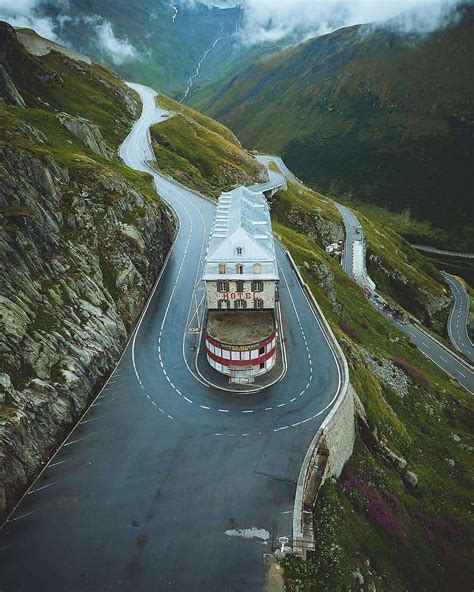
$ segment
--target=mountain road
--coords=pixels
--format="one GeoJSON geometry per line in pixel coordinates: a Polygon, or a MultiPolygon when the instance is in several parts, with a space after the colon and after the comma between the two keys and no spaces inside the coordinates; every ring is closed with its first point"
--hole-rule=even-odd
{"type": "Polygon", "coordinates": [[[263,555],[272,551],[279,536],[291,536],[296,482],[308,446],[335,401],[341,387],[341,368],[284,250],[276,245],[280,275],[280,300],[289,370],[281,381],[255,395],[230,394],[201,382],[184,354],[193,293],[200,288],[203,259],[216,205],[160,175],[148,163],[154,159],[149,140],[149,126],[166,114],[155,106],[155,91],[139,85],[132,85],[143,101],[143,112],[119,151],[127,166],[151,174],[158,194],[172,207],[179,222],[176,240],[160,278],[122,356],[106,385],[7,519],[0,532],[0,588],[2,592],[47,590],[51,592],[143,591],[248,592],[265,590],[267,571],[263,555]]]}

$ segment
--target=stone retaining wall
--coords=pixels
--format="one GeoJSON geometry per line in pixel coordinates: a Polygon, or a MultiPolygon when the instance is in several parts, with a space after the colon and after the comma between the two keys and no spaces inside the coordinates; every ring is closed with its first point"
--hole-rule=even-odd
{"type": "Polygon", "coordinates": [[[344,354],[319,305],[300,273],[298,268],[290,253],[285,249],[289,259],[314,311],[321,328],[334,354],[340,373],[340,384],[332,407],[313,439],[308,449],[303,462],[298,480],[293,515],[293,550],[304,555],[306,551],[314,549],[314,541],[312,523],[312,510],[321,486],[328,477],[339,476],[344,465],[351,456],[355,440],[355,424],[354,391],[349,382],[349,370],[344,354]]]}

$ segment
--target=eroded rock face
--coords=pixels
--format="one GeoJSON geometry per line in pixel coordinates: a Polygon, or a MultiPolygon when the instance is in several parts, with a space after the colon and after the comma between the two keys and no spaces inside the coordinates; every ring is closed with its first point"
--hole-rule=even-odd
{"type": "Polygon", "coordinates": [[[98,126],[93,124],[85,118],[79,117],[74,117],[66,113],[62,113],[57,116],[60,122],[75,136],[92,151],[100,156],[110,159],[114,157],[113,151],[108,147],[103,138],[100,130],[98,126]]]}
{"type": "MultiPolygon", "coordinates": [[[[69,170],[49,157],[38,157],[27,150],[2,146],[0,152],[0,514],[6,509],[47,457],[69,425],[81,414],[97,384],[116,362],[162,265],[172,240],[173,226],[169,214],[161,202],[151,203],[119,176],[105,175],[97,169],[83,173],[69,170]]],[[[41,143],[42,133],[30,128],[27,135],[41,143]]]]}
{"type": "Polygon", "coordinates": [[[25,102],[23,98],[15,86],[8,72],[3,64],[0,64],[0,96],[8,103],[20,108],[25,108],[25,102]]]}
{"type": "Polygon", "coordinates": [[[370,367],[372,371],[382,382],[384,384],[392,389],[399,397],[405,397],[409,391],[410,381],[406,374],[391,361],[374,355],[366,348],[360,347],[359,350],[361,359],[370,367]]]}
{"type": "Polygon", "coordinates": [[[439,295],[419,287],[411,281],[400,269],[387,266],[380,256],[370,252],[370,247],[368,250],[368,260],[369,274],[371,270],[384,274],[391,284],[396,289],[399,303],[421,320],[425,322],[431,322],[439,311],[447,307],[451,304],[451,299],[447,294],[439,295]]]}
{"type": "Polygon", "coordinates": [[[308,265],[305,261],[307,267],[311,274],[316,280],[318,285],[324,290],[334,310],[339,310],[337,302],[335,286],[335,278],[333,273],[328,265],[322,261],[315,261],[308,265]]]}
{"type": "Polygon", "coordinates": [[[344,233],[342,224],[336,224],[322,215],[321,211],[316,208],[311,212],[303,211],[299,208],[293,206],[287,214],[289,220],[294,228],[307,235],[316,242],[325,245],[344,239],[344,233]]]}

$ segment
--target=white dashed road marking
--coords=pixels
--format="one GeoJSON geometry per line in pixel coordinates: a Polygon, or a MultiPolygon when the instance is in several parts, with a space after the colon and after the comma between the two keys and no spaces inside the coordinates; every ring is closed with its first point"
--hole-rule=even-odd
{"type": "Polygon", "coordinates": [[[29,495],[30,495],[45,489],[50,487],[56,483],[51,483],[46,485],[45,485],[33,490],[31,490],[26,494],[29,495]]]}

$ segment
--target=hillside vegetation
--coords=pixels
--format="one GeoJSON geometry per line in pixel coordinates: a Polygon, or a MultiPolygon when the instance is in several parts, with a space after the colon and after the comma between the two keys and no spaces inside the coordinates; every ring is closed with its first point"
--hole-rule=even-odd
{"type": "Polygon", "coordinates": [[[115,73],[104,66],[71,59],[58,50],[39,57],[28,54],[13,28],[0,21],[0,352],[0,518],[6,512],[81,413],[117,360],[163,263],[172,240],[174,225],[169,212],[152,187],[149,176],[132,171],[119,162],[116,152],[139,112],[135,97],[115,73]]]}
{"type": "MultiPolygon", "coordinates": [[[[397,592],[401,590],[468,591],[474,575],[468,551],[474,530],[470,508],[473,479],[472,463],[473,443],[470,429],[474,411],[471,396],[419,352],[409,341],[369,304],[361,288],[347,278],[340,265],[324,252],[320,236],[333,221],[327,212],[324,200],[319,203],[319,212],[325,220],[312,222],[321,229],[316,230],[309,224],[294,226],[295,206],[286,200],[296,188],[292,186],[287,196],[277,195],[272,210],[274,230],[290,251],[338,337],[349,363],[351,380],[364,407],[358,409],[359,428],[354,453],[339,480],[326,482],[314,511],[316,551],[306,563],[290,555],[284,563],[290,591],[329,592],[354,588],[356,573],[364,579],[363,588],[397,592]]],[[[320,197],[313,193],[313,205],[320,197]]],[[[309,210],[303,206],[302,217],[309,210]]]]}
{"type": "MultiPolygon", "coordinates": [[[[346,202],[367,202],[399,212],[405,212],[407,221],[413,218],[428,221],[418,241],[441,241],[449,248],[474,250],[474,203],[468,190],[473,184],[473,124],[472,75],[474,48],[474,8],[470,3],[460,7],[460,19],[456,24],[426,36],[406,35],[390,30],[363,25],[346,28],[311,40],[252,64],[229,79],[222,80],[220,91],[207,103],[206,112],[228,125],[247,147],[281,155],[294,172],[317,190],[344,198],[346,202]]],[[[416,223],[405,231],[410,238],[416,238],[420,227],[416,223]]]]}
{"type": "Polygon", "coordinates": [[[237,139],[229,129],[211,119],[160,94],[157,98],[158,105],[169,110],[173,116],[151,128],[152,145],[156,156],[157,168],[189,187],[212,197],[217,197],[224,191],[229,191],[237,186],[263,182],[266,180],[265,168],[243,149],[237,139]]]}

